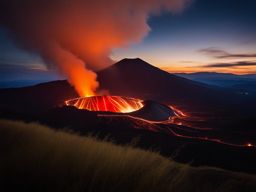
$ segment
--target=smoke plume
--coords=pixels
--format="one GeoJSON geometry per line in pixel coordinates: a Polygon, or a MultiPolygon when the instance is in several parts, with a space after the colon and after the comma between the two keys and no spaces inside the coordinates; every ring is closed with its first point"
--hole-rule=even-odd
{"type": "Polygon", "coordinates": [[[45,61],[49,67],[56,65],[60,71],[66,75],[69,81],[76,89],[80,96],[88,96],[94,94],[98,86],[97,77],[94,71],[108,65],[113,62],[109,57],[112,49],[138,42],[145,37],[150,29],[147,24],[147,20],[150,15],[159,13],[163,11],[179,12],[186,6],[189,0],[71,0],[1,0],[0,5],[0,25],[8,30],[17,43],[24,48],[28,50],[39,54],[45,61]]]}

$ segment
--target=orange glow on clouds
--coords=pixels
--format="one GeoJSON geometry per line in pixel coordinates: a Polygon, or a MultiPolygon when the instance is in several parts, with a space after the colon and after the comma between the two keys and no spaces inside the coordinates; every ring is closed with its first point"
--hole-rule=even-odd
{"type": "Polygon", "coordinates": [[[194,66],[180,66],[179,68],[178,63],[176,66],[166,67],[161,67],[161,69],[170,73],[187,73],[204,72],[211,72],[226,73],[230,73],[239,75],[248,74],[255,74],[256,72],[255,67],[241,67],[227,68],[229,67],[223,68],[207,68],[198,66],[192,67],[194,66]]]}

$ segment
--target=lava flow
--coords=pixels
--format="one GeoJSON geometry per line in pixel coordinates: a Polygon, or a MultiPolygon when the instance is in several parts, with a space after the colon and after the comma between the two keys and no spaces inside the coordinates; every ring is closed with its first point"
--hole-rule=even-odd
{"type": "Polygon", "coordinates": [[[177,108],[173,106],[169,106],[174,112],[175,116],[170,117],[169,120],[159,121],[149,120],[129,114],[121,115],[123,114],[98,114],[98,117],[105,118],[117,118],[122,117],[122,118],[126,117],[134,123],[134,128],[144,129],[155,132],[160,132],[165,133],[169,135],[185,139],[190,139],[200,141],[206,141],[215,143],[234,147],[251,148],[256,148],[256,145],[250,142],[240,141],[242,142],[233,142],[229,139],[228,141],[220,136],[214,129],[210,128],[203,128],[186,125],[179,121],[175,121],[175,119],[179,119],[190,118],[190,116],[177,108]]]}
{"type": "Polygon", "coordinates": [[[140,109],[144,106],[143,101],[143,100],[125,97],[117,96],[94,96],[90,97],[85,97],[68,100],[64,103],[68,106],[73,106],[79,109],[85,109],[91,111],[102,111],[107,112],[124,113],[128,113],[139,110],[140,109]]]}

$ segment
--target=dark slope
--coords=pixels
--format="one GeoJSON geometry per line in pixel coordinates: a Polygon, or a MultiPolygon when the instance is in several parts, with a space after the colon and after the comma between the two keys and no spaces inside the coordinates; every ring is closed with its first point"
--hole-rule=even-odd
{"type": "Polygon", "coordinates": [[[145,101],[144,104],[145,104],[144,107],[139,110],[132,113],[131,114],[131,115],[136,117],[140,117],[144,119],[155,121],[162,121],[167,120],[171,117],[175,115],[174,111],[170,108],[166,106],[153,101],[145,101]]]}
{"type": "Polygon", "coordinates": [[[0,120],[0,142],[1,146],[9,146],[1,150],[0,168],[1,166],[0,179],[1,191],[34,191],[38,192],[53,191],[66,191],[78,192],[83,191],[100,192],[104,191],[119,192],[139,192],[143,191],[152,192],[168,192],[201,191],[214,192],[218,191],[227,192],[249,191],[254,192],[256,188],[256,176],[233,172],[212,168],[194,168],[188,165],[183,165],[162,157],[158,154],[129,147],[120,147],[108,142],[103,142],[90,137],[83,137],[59,131],[57,132],[47,127],[36,124],[27,124],[19,122],[13,122],[0,120]]]}
{"type": "Polygon", "coordinates": [[[42,110],[46,110],[63,104],[66,99],[71,98],[77,97],[77,95],[73,88],[69,85],[67,81],[53,81],[55,82],[44,83],[29,87],[21,88],[0,89],[0,107],[1,111],[13,111],[23,113],[36,113],[42,110]]]}
{"type": "Polygon", "coordinates": [[[162,99],[167,100],[167,101],[173,98],[177,98],[186,97],[188,93],[191,96],[193,96],[197,93],[206,93],[209,91],[208,87],[202,84],[198,83],[170,74],[155,67],[140,59],[123,59],[112,66],[98,73],[98,78],[100,82],[102,88],[105,88],[109,90],[114,94],[131,95],[145,99],[158,99],[162,101],[162,99]]]}
{"type": "Polygon", "coordinates": [[[148,123],[147,122],[123,116],[103,117],[99,117],[94,113],[89,112],[70,107],[62,107],[53,109],[33,118],[29,117],[15,118],[24,120],[28,122],[38,122],[53,127],[54,129],[61,130],[65,129],[80,135],[94,135],[101,139],[108,139],[118,144],[127,146],[131,144],[139,148],[156,151],[169,158],[170,157],[179,162],[188,163],[194,166],[211,166],[218,167],[230,170],[256,174],[256,168],[255,164],[256,158],[256,152],[255,148],[246,148],[230,146],[208,141],[178,137],[172,134],[166,134],[165,129],[166,125],[156,125],[148,123]],[[157,131],[159,127],[163,131],[157,131]]]}

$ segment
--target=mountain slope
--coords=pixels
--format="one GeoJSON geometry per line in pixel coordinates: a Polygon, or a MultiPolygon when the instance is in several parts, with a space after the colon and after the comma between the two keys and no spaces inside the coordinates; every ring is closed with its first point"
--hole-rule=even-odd
{"type": "Polygon", "coordinates": [[[75,91],[70,85],[67,81],[55,81],[53,82],[44,83],[33,86],[21,88],[16,88],[0,89],[0,109],[3,110],[19,112],[24,113],[28,112],[33,114],[38,112],[62,105],[63,105],[65,100],[71,98],[78,97],[75,91]]]}
{"type": "Polygon", "coordinates": [[[248,102],[251,99],[237,95],[231,91],[226,91],[223,89],[218,88],[170,74],[155,67],[140,59],[123,59],[112,66],[99,72],[98,77],[101,87],[110,91],[111,94],[130,96],[146,99],[150,99],[157,100],[164,103],[177,105],[183,108],[192,107],[194,111],[197,108],[201,110],[203,108],[212,111],[218,108],[223,108],[224,104],[228,108],[237,108],[237,103],[243,103],[243,105],[239,106],[239,110],[245,107],[246,108],[252,104],[248,102]]]}
{"type": "MultiPolygon", "coordinates": [[[[172,98],[183,99],[180,97],[186,97],[187,93],[191,97],[193,97],[198,93],[203,93],[205,94],[209,91],[213,91],[205,85],[192,81],[186,79],[178,76],[172,75],[153,66],[140,59],[123,59],[112,66],[98,73],[98,77],[100,82],[101,87],[108,89],[111,93],[116,94],[126,95],[139,97],[145,99],[154,99],[163,101],[167,101],[172,98]]],[[[195,96],[198,97],[199,95],[195,96]]]]}
{"type": "Polygon", "coordinates": [[[230,191],[234,192],[239,191],[255,191],[256,185],[256,176],[233,172],[208,167],[202,168],[194,168],[190,166],[177,163],[158,154],[129,147],[121,147],[105,141],[99,141],[94,138],[87,137],[83,137],[60,131],[54,131],[47,127],[36,124],[0,120],[0,140],[1,146],[7,146],[1,152],[0,166],[1,168],[0,176],[1,178],[0,182],[2,191],[74,191],[72,192],[87,191],[97,192],[104,191],[138,191],[146,191],[150,192],[157,191],[161,191],[165,192],[172,191],[224,191],[230,191]]]}

